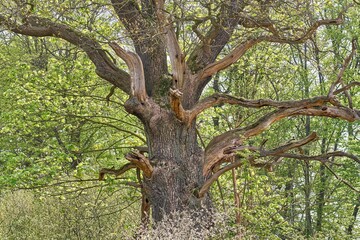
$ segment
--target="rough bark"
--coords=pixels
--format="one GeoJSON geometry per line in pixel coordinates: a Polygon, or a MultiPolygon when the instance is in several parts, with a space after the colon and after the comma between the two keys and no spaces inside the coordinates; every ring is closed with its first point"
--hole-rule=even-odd
{"type": "Polygon", "coordinates": [[[206,196],[203,198],[197,198],[195,193],[198,187],[206,180],[202,174],[203,158],[204,160],[203,152],[197,143],[197,139],[194,122],[188,126],[179,121],[174,114],[170,111],[158,108],[151,118],[144,120],[145,128],[147,134],[149,151],[149,157],[153,170],[151,177],[144,179],[144,189],[152,204],[152,215],[155,221],[161,220],[164,214],[168,214],[172,212],[187,209],[198,209],[204,206],[209,206],[209,200],[206,196]]]}

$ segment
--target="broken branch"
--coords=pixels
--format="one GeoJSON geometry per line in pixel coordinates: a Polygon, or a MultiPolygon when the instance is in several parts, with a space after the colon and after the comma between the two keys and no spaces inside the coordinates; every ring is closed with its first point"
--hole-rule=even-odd
{"type": "Polygon", "coordinates": [[[170,104],[171,108],[175,114],[178,119],[183,122],[186,121],[187,121],[188,115],[187,111],[185,111],[181,103],[182,92],[177,89],[170,89],[170,104]]]}
{"type": "Polygon", "coordinates": [[[152,176],[153,168],[148,158],[147,158],[137,150],[135,150],[132,152],[127,154],[125,157],[128,160],[141,170],[142,170],[145,176],[145,177],[149,178],[152,176]]]}
{"type": "Polygon", "coordinates": [[[142,103],[146,101],[148,97],[146,92],[145,81],[144,71],[142,61],[139,56],[135,53],[130,51],[127,51],[120,47],[117,43],[113,42],[112,42],[108,44],[110,45],[110,46],[118,56],[124,60],[128,67],[130,72],[131,80],[131,85],[132,95],[136,97],[142,103]]]}
{"type": "Polygon", "coordinates": [[[171,22],[165,17],[164,4],[164,0],[155,0],[156,10],[159,23],[161,25],[160,29],[165,35],[167,51],[168,51],[172,69],[173,87],[181,90],[183,86],[184,80],[184,76],[186,68],[185,57],[180,47],[175,33],[171,22]]]}
{"type": "Polygon", "coordinates": [[[185,62],[185,57],[181,50],[171,24],[169,24],[165,31],[166,31],[166,36],[167,48],[169,55],[170,60],[173,71],[172,72],[173,82],[173,86],[179,89],[182,89],[184,81],[184,77],[186,65],[185,62]]]}

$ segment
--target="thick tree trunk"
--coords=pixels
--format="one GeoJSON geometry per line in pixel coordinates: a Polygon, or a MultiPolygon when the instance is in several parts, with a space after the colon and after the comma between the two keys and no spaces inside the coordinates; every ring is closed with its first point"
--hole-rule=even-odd
{"type": "Polygon", "coordinates": [[[195,125],[193,122],[189,127],[177,119],[172,111],[161,108],[153,108],[151,111],[151,117],[146,118],[140,117],[144,124],[147,137],[150,163],[153,167],[152,178],[145,178],[143,183],[144,191],[150,201],[152,210],[152,217],[154,221],[160,221],[164,215],[168,214],[174,211],[191,210],[199,210],[210,206],[210,201],[207,195],[202,199],[197,198],[194,194],[203,183],[205,179],[203,175],[203,165],[204,157],[203,150],[198,146],[195,125]]]}

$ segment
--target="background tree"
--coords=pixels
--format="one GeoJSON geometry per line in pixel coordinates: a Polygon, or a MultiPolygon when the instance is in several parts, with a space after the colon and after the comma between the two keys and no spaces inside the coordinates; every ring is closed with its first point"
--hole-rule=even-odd
{"type": "MultiPolygon", "coordinates": [[[[14,34],[61,39],[81,49],[94,64],[96,74],[130,97],[124,104],[125,110],[139,119],[143,125],[146,137],[147,151],[134,151],[125,156],[131,162],[120,169],[102,169],[101,175],[108,173],[118,174],[134,167],[142,171],[143,212],[151,205],[153,220],[160,221],[164,215],[176,210],[210,208],[211,202],[208,193],[210,187],[220,176],[233,168],[248,164],[270,170],[284,158],[294,158],[305,162],[305,170],[308,162],[314,160],[324,163],[332,162],[334,157],[347,157],[359,163],[358,157],[344,152],[314,152],[314,156],[310,156],[311,151],[293,151],[316,140],[318,135],[310,130],[307,123],[305,133],[291,136],[285,130],[283,134],[276,133],[270,141],[260,141],[279,121],[289,117],[304,116],[308,123],[311,116],[337,118],[350,122],[359,120],[359,113],[349,92],[359,85],[358,81],[345,81],[345,73],[356,51],[356,40],[344,39],[346,55],[339,55],[341,66],[331,70],[328,78],[322,80],[323,92],[312,91],[310,83],[316,80],[309,72],[315,68],[308,68],[308,54],[294,55],[293,62],[286,58],[275,59],[286,67],[294,63],[303,67],[302,78],[286,79],[286,74],[280,76],[295,86],[303,86],[299,94],[284,94],[277,86],[283,84],[263,74],[267,69],[257,64],[245,66],[248,73],[239,65],[251,50],[267,51],[271,45],[275,47],[302,44],[312,39],[321,26],[333,27],[344,23],[347,12],[354,8],[351,4],[314,1],[305,3],[294,1],[201,1],[197,3],[185,1],[114,1],[109,2],[75,1],[64,1],[60,3],[13,1],[1,4],[0,24],[6,30],[4,38],[14,34]],[[210,108],[226,104],[234,105],[237,111],[251,112],[255,110],[261,110],[242,121],[240,113],[226,119],[229,124],[228,130],[204,142],[204,148],[199,143],[197,127],[201,124],[199,115],[210,108]],[[216,74],[224,83],[223,70],[242,69],[242,76],[254,76],[254,85],[247,86],[229,74],[226,81],[239,87],[229,91],[224,90],[211,94],[207,87],[216,74]],[[255,94],[259,85],[275,89],[271,99],[262,99],[262,94],[255,94]],[[117,57],[123,60],[130,72],[123,71],[123,65],[117,62],[117,57]],[[325,16],[320,6],[329,7],[332,11],[325,16]],[[301,137],[300,140],[289,140],[289,137],[301,137]],[[218,92],[235,93],[237,97],[218,92]]],[[[84,124],[92,121],[87,117],[69,127],[69,136],[73,147],[63,149],[72,152],[74,167],[78,164],[82,156],[78,154],[79,141],[75,139],[84,124]]],[[[55,128],[54,138],[61,147],[60,134],[55,128]]],[[[291,73],[298,73],[278,64],[279,68],[291,73]]],[[[310,235],[311,219],[307,219],[307,230],[310,235]]],[[[308,186],[305,197],[310,197],[308,186]]]]}

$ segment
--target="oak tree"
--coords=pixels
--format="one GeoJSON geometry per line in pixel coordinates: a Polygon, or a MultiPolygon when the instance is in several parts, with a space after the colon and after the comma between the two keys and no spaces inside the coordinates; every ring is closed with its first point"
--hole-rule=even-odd
{"type": "Polygon", "coordinates": [[[125,156],[130,162],[119,169],[102,169],[99,174],[101,179],[107,174],[119,175],[131,169],[142,171],[143,215],[148,214],[150,207],[154,221],[160,221],[164,215],[176,210],[198,210],[212,206],[208,192],[210,187],[222,174],[247,162],[254,166],[264,167],[270,170],[284,158],[291,158],[308,161],[315,160],[324,163],[335,157],[347,157],[360,163],[359,158],[349,153],[337,151],[311,156],[293,151],[316,140],[318,135],[314,132],[302,139],[289,141],[269,149],[264,144],[254,145],[251,139],[268,130],[273,124],[289,117],[304,116],[337,118],[351,122],[360,120],[360,111],[353,108],[349,89],[359,86],[359,82],[344,83],[342,78],[356,51],[356,40],[352,41],[348,54],[325,95],[289,100],[251,99],[220,93],[202,97],[213,77],[234,65],[251,49],[263,44],[290,45],[302,44],[311,39],[322,26],[333,27],[343,24],[348,9],[353,8],[353,4],[333,3],[334,13],[332,18],[325,18],[320,14],[322,1],[225,0],[197,1],[176,0],[172,1],[154,0],[68,1],[31,1],[18,0],[1,3],[0,27],[10,33],[37,37],[57,38],[68,42],[85,52],[94,65],[98,76],[112,85],[112,90],[119,89],[129,97],[124,106],[127,112],[135,116],[142,122],[146,137],[147,147],[136,149],[125,156]],[[213,137],[204,148],[199,142],[197,127],[197,117],[206,110],[224,104],[236,105],[239,111],[244,108],[267,109],[266,113],[249,125],[243,125],[213,137]],[[110,25],[106,31],[89,27],[88,22],[105,21],[110,25]],[[344,93],[348,102],[337,99],[344,93]],[[120,58],[128,68],[118,62],[120,58]],[[265,163],[262,158],[270,159],[265,163]]]}

